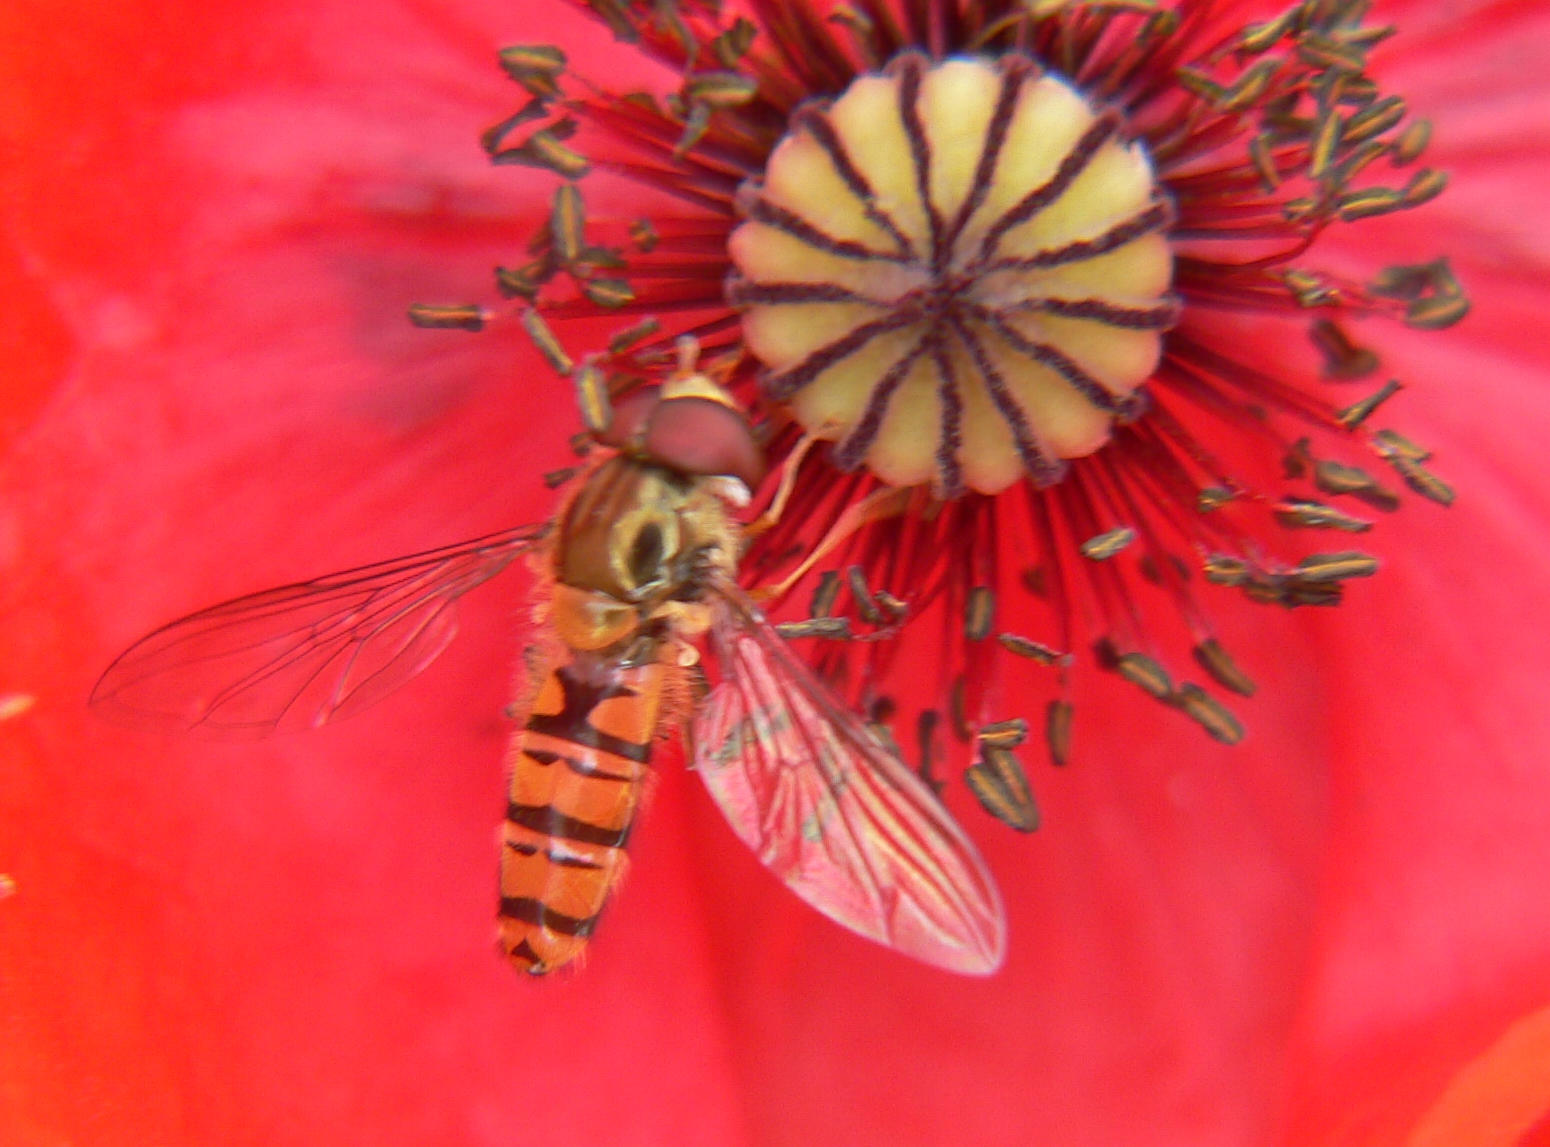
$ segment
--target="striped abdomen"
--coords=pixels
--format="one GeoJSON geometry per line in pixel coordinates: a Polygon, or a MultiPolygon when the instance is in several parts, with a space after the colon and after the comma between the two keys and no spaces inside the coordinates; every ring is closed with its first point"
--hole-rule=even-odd
{"type": "Polygon", "coordinates": [[[664,667],[656,663],[625,668],[595,654],[566,650],[540,683],[523,729],[515,736],[511,749],[511,780],[500,870],[500,944],[518,967],[535,975],[547,973],[580,957],[610,892],[623,876],[627,860],[623,850],[640,799],[660,709],[664,667]]]}

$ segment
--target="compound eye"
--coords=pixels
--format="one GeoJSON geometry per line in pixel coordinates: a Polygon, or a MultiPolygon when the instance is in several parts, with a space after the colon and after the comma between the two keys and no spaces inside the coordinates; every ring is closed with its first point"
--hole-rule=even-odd
{"type": "Polygon", "coordinates": [[[701,397],[683,396],[664,399],[654,408],[646,422],[643,444],[644,453],[654,461],[684,474],[729,476],[737,478],[751,491],[758,488],[764,472],[763,454],[754,439],[746,417],[739,408],[701,397]]]}

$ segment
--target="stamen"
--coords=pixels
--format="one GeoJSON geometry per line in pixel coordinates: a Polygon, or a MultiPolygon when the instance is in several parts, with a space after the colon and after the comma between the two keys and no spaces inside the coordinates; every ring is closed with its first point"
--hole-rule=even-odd
{"type": "Polygon", "coordinates": [[[850,640],[853,636],[848,618],[840,617],[815,617],[802,621],[778,623],[775,628],[782,637],[788,640],[813,637],[831,640],[850,640]]]}
{"type": "Polygon", "coordinates": [[[1137,531],[1130,527],[1119,527],[1088,539],[1079,546],[1084,556],[1096,561],[1106,560],[1118,554],[1128,547],[1136,539],[1137,531]]]}
{"type": "Polygon", "coordinates": [[[1072,725],[1074,713],[1072,704],[1062,698],[1049,701],[1046,707],[1045,733],[1052,763],[1058,766],[1064,766],[1070,759],[1072,725]]]}
{"type": "MultiPolygon", "coordinates": [[[[987,753],[1011,750],[1019,734],[984,723],[992,700],[1054,689],[1043,718],[1051,760],[1068,760],[1073,717],[1067,651],[1099,641],[1099,664],[1231,744],[1244,735],[1239,719],[1198,685],[1179,681],[1144,605],[1166,598],[1211,686],[1246,698],[1255,684],[1218,643],[1204,609],[1223,588],[1275,607],[1333,606],[1377,561],[1357,551],[1278,555],[1273,543],[1369,532],[1375,524],[1351,500],[1387,514],[1407,490],[1445,506],[1455,498],[1423,447],[1374,423],[1402,390],[1396,378],[1354,400],[1336,388],[1381,370],[1378,351],[1353,339],[1360,319],[1396,319],[1416,331],[1445,328],[1467,315],[1470,302],[1445,259],[1405,261],[1359,280],[1321,269],[1314,249],[1324,232],[1426,203],[1446,187],[1444,172],[1416,168],[1432,130],[1368,73],[1368,56],[1392,29],[1366,26],[1362,0],[1298,0],[1264,23],[1233,30],[1228,5],[1158,5],[1149,0],[870,0],[848,7],[758,0],[739,17],[724,5],[576,0],[680,77],[670,96],[616,95],[570,76],[563,52],[544,44],[508,49],[501,62],[527,101],[481,140],[493,162],[637,182],[666,206],[652,220],[606,217],[601,204],[619,199],[563,184],[527,248],[495,282],[549,363],[570,377],[589,427],[604,419],[611,399],[670,373],[674,337],[693,334],[720,365],[718,380],[750,406],[778,480],[756,494],[765,511],[747,527],[739,577],[775,604],[811,573],[817,581],[807,615],[789,634],[849,639],[805,651],[821,674],[880,722],[891,717],[872,703],[900,664],[934,666],[937,695],[918,728],[927,772],[939,710],[975,763],[968,782],[996,816],[1017,805],[1019,762],[987,753]],[[612,312],[622,330],[569,354],[547,324],[612,312]],[[1264,488],[1278,457],[1287,489],[1264,488]],[[1398,477],[1361,466],[1366,448],[1398,477]],[[1295,323],[1297,347],[1272,343],[1295,323]]],[[[417,308],[418,323],[474,329],[497,316],[476,307],[417,308]]]]}
{"type": "Polygon", "coordinates": [[[987,586],[976,586],[970,589],[965,609],[964,633],[967,640],[974,642],[983,641],[989,634],[994,621],[995,601],[993,591],[987,586]]]}
{"type": "Polygon", "coordinates": [[[1198,723],[1215,739],[1229,745],[1237,744],[1243,739],[1244,731],[1241,722],[1224,706],[1213,698],[1198,686],[1187,682],[1180,685],[1175,698],[1180,709],[1198,723]]]}
{"type": "Polygon", "coordinates": [[[1015,830],[1026,833],[1038,829],[1039,814],[1026,776],[1014,751],[985,742],[982,738],[979,760],[964,772],[965,782],[986,811],[1015,830]]]}

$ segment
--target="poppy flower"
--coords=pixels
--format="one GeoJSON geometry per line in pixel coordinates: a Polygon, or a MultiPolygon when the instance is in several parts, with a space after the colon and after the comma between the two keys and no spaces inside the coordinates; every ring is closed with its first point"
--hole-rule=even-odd
{"type": "MultiPolygon", "coordinates": [[[[1385,569],[1338,610],[1274,613],[1218,592],[1210,614],[1258,685],[1242,746],[1217,745],[1124,682],[1074,670],[1081,752],[1067,770],[1036,773],[1045,827],[1025,839],[982,817],[956,784],[945,798],[980,841],[1007,897],[1012,940],[1006,969],[984,982],[942,976],[831,927],[769,880],[672,760],[634,846],[635,868],[582,975],[533,985],[490,955],[492,837],[521,586],[467,600],[461,642],[389,706],[301,737],[215,745],[103,726],[83,709],[96,673],[140,631],[219,598],[544,517],[553,506],[538,476],[567,464],[577,415],[518,330],[454,342],[400,324],[410,299],[451,298],[552,216],[553,201],[462,143],[508,96],[486,53],[493,44],[562,42],[572,71],[626,86],[664,81],[574,12],[487,7],[275,2],[217,14],[179,5],[151,14],[22,12],[7,36],[9,183],[4,538],[0,898],[0,1123],[18,1143],[506,1142],[520,1136],[623,1142],[1506,1142],[1542,1131],[1550,913],[1533,877],[1545,861],[1550,782],[1544,779],[1542,526],[1550,512],[1536,469],[1546,356],[1532,332],[1547,280],[1537,197],[1545,172],[1544,15],[1519,4],[1380,6],[1400,34],[1372,48],[1372,72],[1437,126],[1426,164],[1451,174],[1449,193],[1411,214],[1366,220],[1344,249],[1352,269],[1411,264],[1421,228],[1473,299],[1470,319],[1444,335],[1353,327],[1400,379],[1407,435],[1435,450],[1459,501],[1394,514],[1373,543],[1385,569]]],[[[1271,324],[1245,323],[1263,354],[1315,359],[1271,324]]],[[[588,212],[626,217],[629,192],[591,193],[588,212]]]]}

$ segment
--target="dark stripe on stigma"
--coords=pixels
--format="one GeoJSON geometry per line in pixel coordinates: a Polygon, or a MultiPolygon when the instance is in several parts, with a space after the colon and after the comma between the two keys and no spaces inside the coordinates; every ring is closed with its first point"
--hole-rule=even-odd
{"type": "Polygon", "coordinates": [[[1052,344],[1034,342],[995,314],[977,315],[1002,339],[1018,353],[1053,370],[1088,401],[1098,408],[1111,413],[1118,412],[1120,401],[1080,365],[1052,344]]]}
{"type": "Polygon", "coordinates": [[[1174,296],[1169,296],[1161,302],[1149,306],[1131,307],[1096,298],[1068,299],[1049,297],[1028,300],[1005,307],[1004,312],[1034,311],[1070,318],[1092,320],[1129,330],[1166,330],[1176,325],[1181,309],[1180,300],[1174,296]]]}
{"type": "Polygon", "coordinates": [[[1031,218],[1065,192],[1090,163],[1099,150],[1118,130],[1119,117],[1111,112],[1103,115],[1083,133],[1048,181],[1025,196],[990,227],[983,238],[975,264],[987,260],[1002,236],[1008,231],[1031,218]]]}
{"type": "Polygon", "coordinates": [[[1172,206],[1165,200],[1155,200],[1150,206],[1134,216],[1112,226],[1096,237],[1037,252],[1030,256],[996,260],[981,267],[981,272],[987,274],[997,271],[1044,268],[1082,261],[1107,253],[1143,236],[1168,225],[1173,219],[1172,206]]]}
{"type": "Polygon", "coordinates": [[[1005,379],[990,361],[982,345],[965,323],[955,318],[951,322],[954,332],[968,350],[998,411],[1011,430],[1016,448],[1023,464],[1037,486],[1051,485],[1063,477],[1066,468],[1063,463],[1050,457],[1036,441],[1024,410],[1012,394],[1005,379]]]}
{"type": "Polygon", "coordinates": [[[733,306],[815,303],[863,303],[883,308],[893,305],[894,300],[878,299],[860,294],[848,288],[830,282],[753,282],[740,278],[734,278],[726,285],[726,298],[733,306]]]}
{"type": "Polygon", "coordinates": [[[1004,145],[1023,82],[1028,72],[1028,61],[1013,57],[1006,57],[1000,62],[1001,84],[996,106],[987,127],[981,155],[971,182],[969,194],[961,206],[947,233],[945,243],[949,248],[956,244],[963,229],[989,193],[1000,153],[1004,145]]]}
{"type": "Polygon", "coordinates": [[[898,106],[915,170],[916,189],[930,232],[930,255],[932,270],[938,273],[945,267],[945,248],[942,221],[929,193],[930,185],[931,152],[918,106],[924,59],[918,52],[897,58],[891,71],[899,78],[898,106]]]}
{"type": "Polygon", "coordinates": [[[860,202],[868,218],[893,239],[901,256],[916,257],[909,239],[887,213],[878,207],[876,193],[866,178],[855,166],[842,140],[825,114],[814,109],[805,109],[797,112],[793,119],[793,127],[805,127],[827,154],[840,177],[860,202]]]}
{"type": "Polygon", "coordinates": [[[941,411],[941,427],[935,457],[940,497],[946,501],[961,497],[965,491],[959,454],[962,444],[961,428],[963,403],[945,344],[939,333],[933,332],[930,349],[939,376],[938,394],[941,411]]]}
{"type": "Polygon", "coordinates": [[[927,349],[924,337],[891,366],[871,388],[865,408],[850,432],[833,450],[832,459],[839,468],[847,471],[856,469],[876,438],[892,397],[909,371],[927,349]]]}
{"type": "Polygon", "coordinates": [[[794,365],[778,374],[767,376],[762,383],[766,396],[774,401],[785,401],[807,385],[828,368],[859,349],[878,335],[910,325],[919,319],[914,307],[902,307],[878,319],[862,324],[835,341],[817,349],[794,365]]]}
{"type": "Polygon", "coordinates": [[[787,233],[809,245],[832,255],[853,259],[879,260],[894,263],[910,263],[915,261],[910,255],[877,251],[855,241],[837,238],[818,228],[791,211],[760,198],[747,205],[747,214],[749,218],[787,233]]]}

